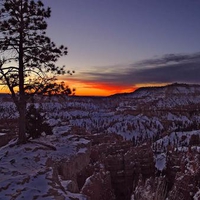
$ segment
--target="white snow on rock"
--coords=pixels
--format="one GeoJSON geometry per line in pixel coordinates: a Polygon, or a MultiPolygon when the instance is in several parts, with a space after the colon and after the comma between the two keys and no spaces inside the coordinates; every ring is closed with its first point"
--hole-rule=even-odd
{"type": "Polygon", "coordinates": [[[157,154],[159,155],[155,156],[156,163],[155,166],[158,170],[162,171],[166,166],[166,154],[164,153],[160,153],[162,154],[157,154]]]}
{"type": "Polygon", "coordinates": [[[12,147],[8,146],[12,143],[10,143],[0,149],[0,172],[1,176],[0,181],[0,200],[11,200],[9,199],[18,200],[25,200],[29,199],[46,200],[55,199],[61,197],[66,200],[72,197],[81,200],[86,200],[86,197],[84,195],[72,193],[64,189],[62,184],[64,180],[59,181],[56,177],[56,170],[55,165],[51,166],[52,163],[59,163],[60,161],[65,159],[68,160],[79,152],[80,153],[85,153],[87,150],[87,145],[90,141],[83,139],[77,140],[74,135],[73,139],[66,137],[62,137],[55,135],[45,137],[32,141],[34,143],[29,143],[22,145],[15,145],[12,147]],[[54,162],[49,162],[50,159],[54,162]]]}

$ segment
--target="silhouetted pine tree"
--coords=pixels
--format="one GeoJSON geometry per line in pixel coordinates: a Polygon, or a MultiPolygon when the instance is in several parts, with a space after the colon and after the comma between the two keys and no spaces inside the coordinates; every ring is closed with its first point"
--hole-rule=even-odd
{"type": "MultiPolygon", "coordinates": [[[[62,45],[60,47],[56,47],[55,43],[48,37],[46,35],[47,24],[45,20],[49,18],[51,14],[51,8],[45,8],[41,0],[1,0],[0,17],[0,32],[1,36],[0,41],[0,50],[1,54],[0,67],[0,83],[6,85],[9,89],[15,104],[19,113],[19,127],[18,140],[20,144],[26,142],[26,129],[25,125],[26,117],[26,107],[28,99],[27,91],[32,94],[39,92],[45,92],[47,88],[51,88],[56,75],[65,73],[64,67],[58,67],[54,64],[60,57],[67,54],[67,48],[62,45]],[[16,63],[8,67],[9,62],[16,63]]],[[[68,71],[68,73],[72,73],[68,71]]]]}

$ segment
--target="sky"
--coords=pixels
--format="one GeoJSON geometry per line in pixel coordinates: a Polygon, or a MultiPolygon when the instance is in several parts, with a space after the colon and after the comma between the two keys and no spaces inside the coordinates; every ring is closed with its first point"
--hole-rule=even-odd
{"type": "Polygon", "coordinates": [[[58,65],[65,65],[67,70],[75,70],[76,73],[72,76],[66,75],[58,78],[66,81],[69,86],[76,89],[76,95],[107,95],[124,92],[130,92],[141,86],[148,86],[168,84],[176,82],[187,83],[200,83],[200,11],[200,0],[55,0],[43,0],[44,5],[51,7],[52,12],[51,17],[47,20],[48,24],[47,35],[58,45],[63,44],[68,47],[68,55],[59,60],[58,65]]]}

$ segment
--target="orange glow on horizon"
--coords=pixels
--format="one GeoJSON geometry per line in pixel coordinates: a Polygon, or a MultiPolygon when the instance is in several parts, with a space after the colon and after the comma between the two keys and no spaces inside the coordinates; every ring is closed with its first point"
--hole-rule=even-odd
{"type": "Polygon", "coordinates": [[[8,89],[4,86],[2,87],[0,87],[0,93],[10,93],[9,90],[10,89],[8,89]]]}
{"type": "MultiPolygon", "coordinates": [[[[117,85],[112,85],[104,83],[97,83],[90,81],[92,82],[87,81],[83,81],[69,80],[70,81],[65,81],[68,86],[72,89],[74,88],[75,90],[75,95],[78,96],[107,96],[119,93],[125,93],[134,92],[137,88],[144,87],[161,86],[166,85],[166,83],[160,84],[137,84],[133,86],[127,87],[129,86],[117,85]]],[[[1,87],[0,89],[0,93],[9,93],[9,90],[5,87],[1,87]]],[[[58,82],[61,81],[63,80],[58,80],[58,82]]]]}
{"type": "Polygon", "coordinates": [[[70,80],[67,84],[71,89],[75,88],[75,95],[80,96],[107,96],[119,93],[125,93],[132,92],[138,88],[136,87],[127,87],[120,85],[112,85],[104,83],[98,83],[86,81],[80,82],[82,81],[78,81],[70,80]]]}

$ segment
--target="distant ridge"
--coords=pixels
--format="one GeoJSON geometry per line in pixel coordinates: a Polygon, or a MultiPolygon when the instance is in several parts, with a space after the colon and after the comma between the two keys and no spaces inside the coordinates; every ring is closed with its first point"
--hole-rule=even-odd
{"type": "Polygon", "coordinates": [[[170,87],[200,87],[200,85],[198,84],[194,84],[180,83],[171,83],[173,84],[169,84],[162,86],[153,86],[141,87],[137,89],[133,92],[132,93],[143,90],[150,89],[158,89],[170,87]]]}
{"type": "Polygon", "coordinates": [[[112,95],[108,96],[111,97],[115,97],[126,96],[136,94],[140,92],[147,91],[151,92],[152,91],[161,90],[167,88],[185,87],[186,88],[195,87],[200,88],[200,84],[192,84],[184,83],[180,83],[174,82],[176,83],[169,84],[162,86],[151,86],[141,87],[132,92],[126,93],[119,93],[112,95]]]}

